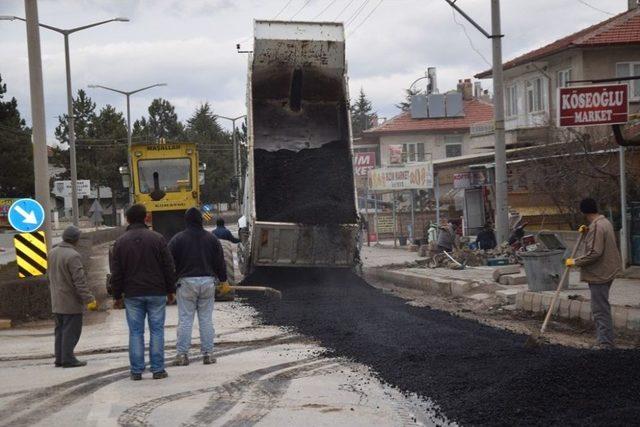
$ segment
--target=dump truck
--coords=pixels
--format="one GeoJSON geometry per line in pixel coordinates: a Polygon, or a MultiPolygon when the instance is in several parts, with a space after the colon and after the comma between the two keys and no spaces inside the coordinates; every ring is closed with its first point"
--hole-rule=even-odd
{"type": "Polygon", "coordinates": [[[240,244],[238,252],[241,271],[246,275],[256,267],[355,267],[359,260],[359,230],[352,157],[352,144],[346,71],[344,27],[341,23],[274,21],[257,20],[254,24],[254,47],[249,59],[247,91],[248,165],[243,181],[241,216],[239,223],[240,244]]]}
{"type": "Polygon", "coordinates": [[[204,170],[207,166],[198,162],[198,153],[196,144],[185,142],[169,142],[161,139],[156,143],[133,144],[129,149],[131,167],[121,167],[120,172],[123,176],[123,182],[132,194],[132,202],[144,205],[149,213],[148,221],[153,229],[161,234],[168,240],[175,234],[184,229],[184,214],[187,209],[200,206],[200,186],[204,184],[204,170]]]}

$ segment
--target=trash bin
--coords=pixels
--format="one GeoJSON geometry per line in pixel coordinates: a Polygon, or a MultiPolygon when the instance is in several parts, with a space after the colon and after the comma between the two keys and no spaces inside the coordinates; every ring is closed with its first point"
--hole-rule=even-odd
{"type": "Polygon", "coordinates": [[[523,261],[529,290],[534,291],[540,291],[555,290],[557,286],[564,269],[563,257],[565,250],[559,250],[525,252],[520,254],[523,261]]]}

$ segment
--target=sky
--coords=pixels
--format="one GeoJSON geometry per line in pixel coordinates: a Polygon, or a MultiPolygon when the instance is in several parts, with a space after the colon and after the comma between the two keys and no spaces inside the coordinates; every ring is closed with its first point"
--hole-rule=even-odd
{"type": "MultiPolygon", "coordinates": [[[[441,92],[455,88],[458,79],[467,78],[490,67],[492,43],[452,10],[445,0],[45,0],[39,0],[39,22],[62,28],[70,28],[116,17],[128,17],[130,22],[114,22],[70,35],[71,65],[73,90],[86,89],[99,108],[109,103],[122,111],[126,109],[124,96],[87,86],[93,83],[129,91],[156,83],[167,83],[166,87],[155,88],[132,97],[132,120],[144,116],[152,98],[165,97],[175,106],[180,120],[185,121],[201,103],[209,102],[217,114],[234,117],[244,114],[248,55],[236,53],[236,43],[241,43],[243,49],[251,49],[253,19],[264,19],[341,21],[345,23],[349,84],[352,98],[363,88],[380,117],[391,118],[399,112],[395,106],[403,97],[404,90],[429,67],[437,67],[438,86],[441,92]]],[[[501,5],[504,61],[626,10],[628,0],[502,0],[501,5]]],[[[30,104],[25,24],[20,21],[0,21],[0,74],[8,89],[8,96],[17,98],[20,111],[30,125],[30,104]]],[[[66,111],[66,91],[63,37],[59,34],[42,28],[41,38],[48,144],[55,144],[53,135],[58,116],[66,111]]],[[[490,0],[458,0],[457,4],[486,29],[490,29],[490,0]]],[[[20,0],[0,0],[0,15],[24,16],[24,2],[20,0]]],[[[491,80],[483,80],[483,87],[490,88],[491,80]]]]}

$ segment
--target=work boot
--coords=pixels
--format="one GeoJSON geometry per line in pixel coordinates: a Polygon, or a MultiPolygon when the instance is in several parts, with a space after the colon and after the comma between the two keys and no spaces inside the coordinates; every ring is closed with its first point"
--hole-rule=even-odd
{"type": "Polygon", "coordinates": [[[173,366],[188,366],[189,364],[189,359],[187,354],[178,354],[175,359],[173,363],[173,366]]]}
{"type": "Polygon", "coordinates": [[[130,375],[130,379],[133,381],[138,381],[142,380],[142,374],[140,373],[131,373],[130,375]]]}
{"type": "Polygon", "coordinates": [[[215,364],[217,361],[218,360],[209,353],[204,353],[203,358],[203,364],[207,365],[211,364],[215,364]]]}
{"type": "Polygon", "coordinates": [[[62,366],[64,368],[69,368],[82,367],[87,365],[87,362],[76,359],[77,360],[71,361],[73,362],[63,363],[62,366]]]}
{"type": "Polygon", "coordinates": [[[57,361],[55,361],[54,364],[55,367],[62,367],[62,363],[57,361]]]}
{"type": "Polygon", "coordinates": [[[168,377],[168,374],[165,369],[161,371],[157,372],[154,372],[152,377],[154,380],[159,379],[163,379],[168,377]]]}

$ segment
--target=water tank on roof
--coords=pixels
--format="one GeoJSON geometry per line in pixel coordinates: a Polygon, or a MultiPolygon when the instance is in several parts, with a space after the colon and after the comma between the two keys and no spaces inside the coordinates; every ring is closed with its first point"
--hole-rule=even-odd
{"type": "Polygon", "coordinates": [[[458,92],[451,92],[446,95],[446,117],[459,117],[464,116],[463,97],[462,93],[458,92]]]}
{"type": "Polygon", "coordinates": [[[411,105],[410,107],[411,117],[415,119],[428,118],[427,101],[427,96],[419,94],[411,96],[411,105]]]}
{"type": "Polygon", "coordinates": [[[434,118],[445,117],[445,95],[439,94],[431,94],[427,96],[428,100],[428,109],[430,118],[434,118]]]}

